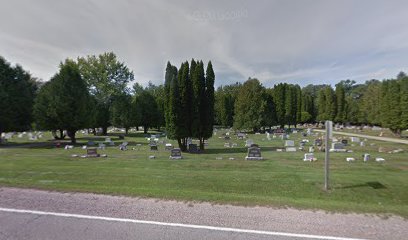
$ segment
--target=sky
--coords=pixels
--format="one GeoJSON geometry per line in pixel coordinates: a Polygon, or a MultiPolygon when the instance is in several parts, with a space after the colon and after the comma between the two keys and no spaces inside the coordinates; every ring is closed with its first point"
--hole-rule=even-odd
{"type": "Polygon", "coordinates": [[[66,1],[44,0],[0,0],[0,55],[13,64],[18,63],[35,77],[48,81],[58,70],[58,64],[66,58],[99,54],[111,51],[134,72],[136,82],[146,85],[150,81],[157,85],[163,83],[167,60],[178,67],[183,60],[200,59],[206,63],[212,61],[216,77],[216,86],[245,81],[250,77],[259,79],[264,86],[269,87],[281,82],[297,84],[304,86],[308,84],[334,84],[342,80],[351,79],[361,83],[367,80],[393,78],[401,71],[408,71],[408,1],[380,0],[298,0],[266,1],[256,0],[240,1],[148,0],[144,1],[130,0],[72,0],[66,1]]]}

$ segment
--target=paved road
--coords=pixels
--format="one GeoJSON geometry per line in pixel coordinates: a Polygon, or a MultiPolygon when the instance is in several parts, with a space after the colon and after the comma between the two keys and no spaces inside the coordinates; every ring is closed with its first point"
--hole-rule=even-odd
{"type": "Polygon", "coordinates": [[[151,199],[146,199],[79,193],[64,193],[12,188],[0,188],[0,239],[283,239],[287,240],[302,239],[344,239],[351,238],[374,239],[405,239],[408,234],[408,222],[400,217],[392,216],[386,219],[376,216],[371,216],[356,214],[342,214],[290,209],[278,209],[263,207],[243,207],[227,205],[214,205],[207,203],[189,203],[151,199]]]}
{"type": "MultiPolygon", "coordinates": [[[[333,134],[341,135],[358,137],[370,139],[382,141],[392,142],[397,143],[408,144],[408,140],[392,138],[384,137],[374,136],[359,134],[343,132],[333,131],[333,134]]],[[[319,132],[325,132],[325,130],[322,130],[314,129],[314,131],[319,132]]]]}

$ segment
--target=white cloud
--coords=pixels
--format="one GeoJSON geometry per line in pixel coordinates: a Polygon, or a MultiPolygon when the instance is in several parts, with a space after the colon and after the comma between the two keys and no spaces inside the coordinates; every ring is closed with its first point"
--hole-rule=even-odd
{"type": "Polygon", "coordinates": [[[105,0],[83,1],[77,0],[64,2],[48,0],[31,1],[27,0],[16,0],[3,3],[0,12],[0,54],[10,61],[20,63],[35,76],[48,80],[57,70],[58,63],[65,58],[112,51],[134,71],[136,80],[145,85],[149,80],[160,84],[163,80],[165,64],[168,60],[177,65],[192,58],[201,59],[206,62],[212,59],[216,73],[216,84],[220,85],[245,80],[249,77],[256,77],[268,87],[280,81],[287,81],[301,84],[331,82],[348,78],[363,81],[373,77],[384,78],[395,76],[400,70],[405,70],[408,59],[408,33],[404,30],[408,28],[408,18],[405,12],[408,6],[407,1],[373,1],[369,0],[351,1],[310,1],[218,1],[209,3],[204,1],[109,1],[105,0]]]}

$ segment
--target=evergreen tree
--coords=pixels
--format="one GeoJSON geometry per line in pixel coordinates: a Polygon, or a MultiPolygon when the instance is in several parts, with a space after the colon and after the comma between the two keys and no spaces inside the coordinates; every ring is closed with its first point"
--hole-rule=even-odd
{"type": "Polygon", "coordinates": [[[276,110],[277,121],[281,128],[284,128],[284,126],[287,122],[285,116],[286,118],[286,108],[285,104],[286,98],[286,90],[288,85],[285,83],[281,83],[274,86],[273,93],[276,110]]]}
{"type": "Polygon", "coordinates": [[[37,84],[33,78],[19,65],[12,67],[4,58],[0,57],[0,133],[7,131],[23,131],[31,128],[32,116],[32,112],[35,94],[37,89],[37,84]]]}
{"type": "Polygon", "coordinates": [[[248,79],[242,86],[239,92],[237,99],[235,103],[235,107],[234,128],[239,129],[252,129],[256,132],[261,126],[263,121],[262,117],[266,107],[266,102],[263,95],[264,88],[257,79],[248,79]]]}
{"type": "Polygon", "coordinates": [[[89,117],[90,107],[88,103],[90,99],[86,84],[81,76],[77,65],[74,61],[67,59],[64,63],[60,63],[60,71],[56,74],[39,94],[35,108],[36,116],[44,115],[49,117],[39,120],[42,127],[50,130],[57,129],[65,129],[73,144],[77,143],[75,136],[77,130],[87,127],[89,124],[89,117]]]}
{"type": "Polygon", "coordinates": [[[345,122],[345,92],[343,84],[339,83],[340,84],[336,84],[335,92],[336,96],[337,110],[335,120],[336,122],[343,123],[345,122]]]}

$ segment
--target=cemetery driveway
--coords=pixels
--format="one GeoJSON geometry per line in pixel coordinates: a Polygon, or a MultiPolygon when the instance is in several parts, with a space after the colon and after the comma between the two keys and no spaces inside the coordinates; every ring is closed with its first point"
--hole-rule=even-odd
{"type": "MultiPolygon", "coordinates": [[[[371,139],[375,140],[384,141],[397,143],[408,144],[408,140],[393,138],[384,137],[365,135],[361,134],[349,133],[343,132],[333,131],[333,134],[348,136],[358,137],[363,138],[371,139]]],[[[319,132],[325,132],[325,130],[314,129],[314,131],[319,132]]]]}
{"type": "Polygon", "coordinates": [[[227,205],[215,205],[208,203],[184,202],[143,198],[135,198],[119,196],[112,196],[84,193],[68,193],[52,192],[37,190],[0,187],[0,239],[279,239],[283,240],[304,239],[405,239],[408,234],[408,221],[398,216],[390,216],[386,218],[372,215],[354,214],[326,213],[322,211],[316,211],[289,209],[278,209],[266,207],[247,207],[227,205]]]}

